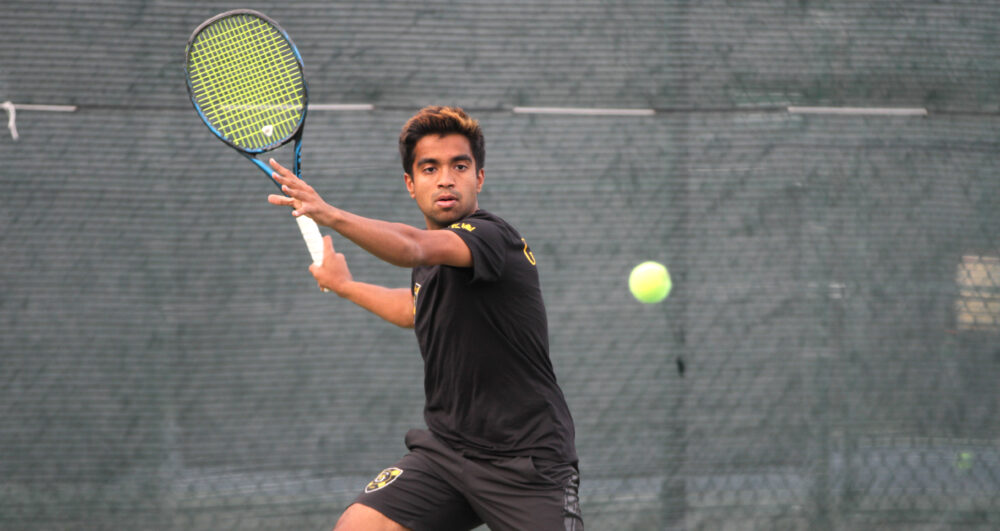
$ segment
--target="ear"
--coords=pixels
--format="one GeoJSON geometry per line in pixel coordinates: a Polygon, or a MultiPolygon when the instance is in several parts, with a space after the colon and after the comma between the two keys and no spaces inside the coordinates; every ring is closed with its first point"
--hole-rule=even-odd
{"type": "Polygon", "coordinates": [[[485,175],[485,170],[481,168],[477,173],[477,185],[476,189],[477,193],[481,192],[484,183],[485,175]]]}
{"type": "Polygon", "coordinates": [[[415,199],[414,185],[412,176],[405,172],[403,175],[405,185],[409,193],[411,198],[415,199]]]}

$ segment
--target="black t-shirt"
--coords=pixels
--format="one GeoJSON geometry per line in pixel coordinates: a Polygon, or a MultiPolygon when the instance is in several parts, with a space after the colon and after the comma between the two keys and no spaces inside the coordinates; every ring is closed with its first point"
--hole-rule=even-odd
{"type": "Polygon", "coordinates": [[[549,358],[547,321],[534,257],[525,240],[507,222],[481,209],[447,228],[462,237],[472,253],[473,267],[421,266],[412,270],[416,333],[425,365],[425,421],[432,432],[455,449],[474,457],[509,456],[529,456],[567,463],[576,463],[573,422],[549,358]]]}

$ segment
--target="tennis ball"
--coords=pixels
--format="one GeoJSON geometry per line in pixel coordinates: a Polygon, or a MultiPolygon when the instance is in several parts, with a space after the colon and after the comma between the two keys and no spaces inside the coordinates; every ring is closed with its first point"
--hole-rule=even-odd
{"type": "Polygon", "coordinates": [[[664,265],[654,261],[647,261],[638,265],[631,271],[628,282],[630,291],[638,301],[648,304],[658,303],[667,297],[672,287],[672,283],[669,273],[664,265]]]}
{"type": "Polygon", "coordinates": [[[956,463],[956,467],[962,470],[967,470],[971,468],[973,464],[974,455],[972,452],[964,451],[959,453],[958,459],[956,463]]]}

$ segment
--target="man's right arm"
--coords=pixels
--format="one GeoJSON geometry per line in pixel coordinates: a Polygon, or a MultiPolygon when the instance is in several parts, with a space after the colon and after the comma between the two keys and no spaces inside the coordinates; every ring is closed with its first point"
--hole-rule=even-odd
{"type": "Polygon", "coordinates": [[[336,293],[340,296],[366,309],[387,321],[403,328],[414,328],[413,296],[408,288],[391,288],[360,282],[352,281],[344,284],[336,293]]]}
{"type": "Polygon", "coordinates": [[[405,328],[414,328],[414,318],[413,298],[408,288],[389,288],[372,284],[354,281],[342,253],[338,253],[333,249],[331,236],[324,236],[324,258],[321,266],[312,265],[308,268],[316,279],[319,286],[334,292],[341,297],[351,301],[389,322],[405,328]]]}

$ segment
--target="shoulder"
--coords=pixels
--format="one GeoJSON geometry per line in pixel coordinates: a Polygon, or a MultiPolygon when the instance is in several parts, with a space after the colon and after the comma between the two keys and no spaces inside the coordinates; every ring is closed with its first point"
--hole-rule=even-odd
{"type": "Polygon", "coordinates": [[[517,234],[517,230],[511,225],[503,219],[485,210],[478,210],[460,221],[454,223],[446,228],[459,232],[473,233],[478,230],[487,228],[487,232],[500,232],[517,234]]]}

